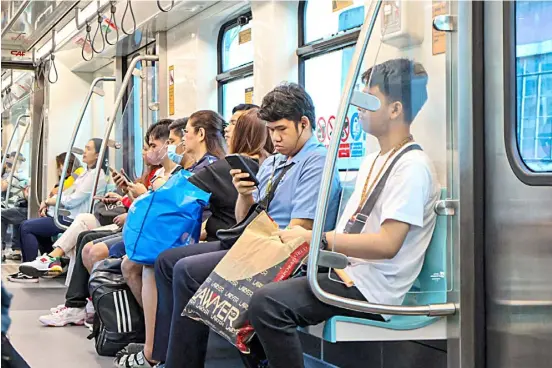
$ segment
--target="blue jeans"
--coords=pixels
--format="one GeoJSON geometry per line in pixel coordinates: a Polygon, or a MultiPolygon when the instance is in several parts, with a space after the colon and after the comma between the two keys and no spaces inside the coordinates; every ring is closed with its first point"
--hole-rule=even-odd
{"type": "Polygon", "coordinates": [[[53,242],[51,238],[63,232],[63,230],[59,229],[55,224],[53,218],[49,217],[41,217],[43,218],[31,219],[23,222],[20,227],[20,238],[22,257],[23,262],[28,262],[33,261],[37,256],[40,249],[40,253],[47,253],[51,251],[53,242]]]}

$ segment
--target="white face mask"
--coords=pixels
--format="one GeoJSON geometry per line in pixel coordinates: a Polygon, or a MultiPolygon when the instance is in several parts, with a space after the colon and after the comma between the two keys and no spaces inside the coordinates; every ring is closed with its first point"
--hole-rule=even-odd
{"type": "Polygon", "coordinates": [[[181,145],[182,144],[176,145],[172,144],[167,146],[167,154],[169,158],[172,161],[177,164],[180,164],[183,158],[183,154],[180,154],[176,153],[176,150],[179,145],[181,145]]]}

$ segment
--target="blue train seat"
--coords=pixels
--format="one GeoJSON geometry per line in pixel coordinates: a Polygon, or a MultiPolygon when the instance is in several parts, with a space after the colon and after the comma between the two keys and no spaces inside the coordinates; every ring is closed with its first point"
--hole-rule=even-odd
{"type": "MultiPolygon", "coordinates": [[[[389,321],[383,322],[351,317],[337,316],[328,320],[325,324],[308,328],[308,332],[330,342],[345,341],[360,341],[407,340],[418,339],[422,340],[446,339],[446,319],[440,317],[418,316],[392,316],[389,321]]],[[[404,300],[403,305],[423,305],[445,303],[447,295],[447,216],[438,216],[432,239],[427,249],[422,270],[416,281],[404,300]]],[[[446,191],[444,188],[441,192],[441,198],[446,199],[446,191]]]]}

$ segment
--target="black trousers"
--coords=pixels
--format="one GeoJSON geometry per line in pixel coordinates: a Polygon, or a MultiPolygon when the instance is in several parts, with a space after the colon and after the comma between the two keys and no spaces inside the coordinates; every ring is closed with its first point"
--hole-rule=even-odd
{"type": "Polygon", "coordinates": [[[110,231],[91,231],[83,231],[78,237],[76,247],[76,257],[73,272],[66,294],[65,306],[69,308],[83,308],[86,306],[89,295],[88,283],[90,275],[89,274],[83,263],[82,250],[86,244],[92,241],[114,234],[116,232],[110,231]]]}
{"type": "Polygon", "coordinates": [[[29,368],[29,366],[26,362],[15,349],[7,338],[3,332],[1,335],[1,367],[6,368],[29,368]]]}
{"type": "MultiPolygon", "coordinates": [[[[304,368],[302,349],[297,328],[319,324],[332,317],[338,315],[373,319],[383,321],[381,316],[355,312],[326,304],[318,300],[311,291],[306,276],[268,284],[254,293],[249,306],[248,316],[264,349],[270,368],[304,368]]],[[[359,300],[366,300],[356,287],[347,287],[341,283],[330,280],[327,273],[318,274],[318,280],[322,288],[328,292],[344,297],[359,300]]]]}
{"type": "Polygon", "coordinates": [[[158,293],[153,359],[166,362],[166,368],[187,367],[185,368],[203,367],[206,355],[209,332],[209,327],[200,322],[181,316],[182,311],[197,290],[210,274],[228,251],[222,248],[219,241],[200,243],[178,248],[174,248],[161,253],[155,264],[155,276],[158,293]]]}
{"type": "Polygon", "coordinates": [[[12,239],[12,249],[20,249],[20,238],[19,229],[21,223],[27,220],[27,215],[28,211],[27,208],[17,207],[6,209],[2,209],[0,213],[1,215],[1,228],[2,250],[5,246],[5,241],[7,234],[8,226],[13,224],[12,239]]]}

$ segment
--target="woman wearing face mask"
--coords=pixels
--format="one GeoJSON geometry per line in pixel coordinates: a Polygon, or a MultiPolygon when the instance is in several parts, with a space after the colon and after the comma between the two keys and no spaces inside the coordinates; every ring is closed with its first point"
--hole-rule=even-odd
{"type": "MultiPolygon", "coordinates": [[[[63,236],[53,245],[57,248],[49,254],[37,257],[39,249],[45,251],[52,250],[51,237],[64,232],[55,225],[53,217],[53,206],[55,205],[57,196],[53,196],[42,203],[39,210],[41,218],[28,220],[22,223],[20,229],[20,238],[23,260],[18,273],[9,276],[8,280],[16,282],[37,282],[39,276],[50,271],[61,272],[61,264],[60,259],[61,255],[66,254],[74,248],[74,244],[64,240],[63,236]]],[[[87,212],[91,193],[93,189],[96,170],[101,170],[98,184],[98,188],[105,188],[107,167],[105,163],[97,168],[98,154],[101,146],[102,140],[98,138],[93,138],[86,144],[82,160],[86,164],[87,168],[84,173],[75,180],[71,191],[62,194],[61,201],[63,208],[70,211],[69,219],[76,219],[79,214],[87,212]]],[[[93,219],[89,224],[94,227],[97,220],[93,219]]]]}
{"type": "Polygon", "coordinates": [[[185,117],[176,120],[169,126],[170,132],[168,143],[168,155],[171,160],[179,165],[186,170],[194,164],[194,160],[187,154],[185,154],[185,145],[184,136],[186,127],[189,118],[185,117]]]}

